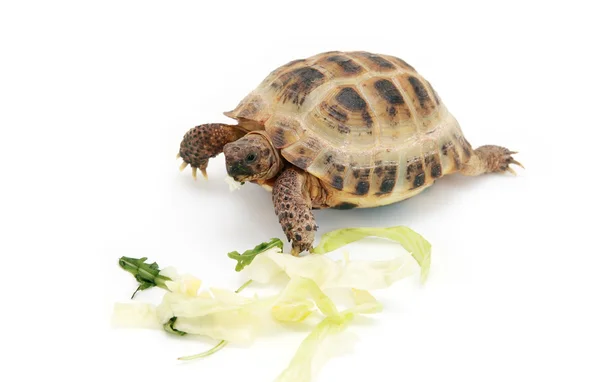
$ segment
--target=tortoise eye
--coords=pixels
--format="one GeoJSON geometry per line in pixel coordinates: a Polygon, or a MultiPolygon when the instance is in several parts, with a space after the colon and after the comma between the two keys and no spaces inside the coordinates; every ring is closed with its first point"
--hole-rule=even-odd
{"type": "Polygon", "coordinates": [[[257,159],[257,155],[255,153],[251,153],[247,155],[245,160],[246,160],[247,163],[251,163],[255,161],[257,159]]]}

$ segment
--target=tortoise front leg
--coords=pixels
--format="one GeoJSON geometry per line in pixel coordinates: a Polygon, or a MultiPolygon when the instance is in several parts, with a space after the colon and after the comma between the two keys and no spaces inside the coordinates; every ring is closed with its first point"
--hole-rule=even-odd
{"type": "Polygon", "coordinates": [[[191,129],[185,134],[180,146],[180,150],[177,156],[182,158],[184,162],[179,169],[183,170],[188,164],[192,167],[192,173],[195,180],[196,172],[198,168],[206,179],[207,177],[206,170],[209,159],[214,157],[223,152],[223,148],[227,143],[235,141],[244,136],[247,132],[239,126],[216,123],[214,124],[205,124],[197,126],[191,129]]]}
{"type": "Polygon", "coordinates": [[[297,256],[302,252],[311,249],[317,227],[312,211],[312,203],[309,195],[307,181],[307,174],[300,170],[293,168],[288,168],[280,175],[273,186],[272,195],[275,212],[284,231],[288,240],[292,242],[292,255],[297,256]]]}

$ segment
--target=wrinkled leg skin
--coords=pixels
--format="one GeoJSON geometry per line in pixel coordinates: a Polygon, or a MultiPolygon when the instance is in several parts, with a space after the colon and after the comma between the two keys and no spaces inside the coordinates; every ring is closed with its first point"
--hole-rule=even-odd
{"type": "Polygon", "coordinates": [[[247,132],[238,126],[215,123],[216,124],[205,124],[197,126],[191,129],[185,134],[181,143],[179,152],[177,156],[183,159],[184,162],[180,168],[182,171],[189,164],[192,168],[192,173],[195,180],[196,172],[198,168],[207,179],[206,170],[209,159],[214,157],[223,152],[223,147],[228,143],[233,142],[244,136],[247,132]]]}
{"type": "Polygon", "coordinates": [[[306,180],[306,176],[303,171],[293,168],[288,168],[279,176],[274,185],[272,193],[272,198],[276,215],[279,217],[279,221],[288,240],[292,242],[292,255],[298,256],[301,252],[311,250],[317,226],[312,211],[312,204],[307,187],[306,180]]]}
{"type": "Polygon", "coordinates": [[[514,170],[509,165],[514,164],[524,168],[521,164],[512,157],[512,155],[517,153],[501,146],[489,145],[478,147],[473,153],[476,154],[471,156],[468,162],[466,162],[461,170],[462,175],[475,176],[487,173],[496,173],[511,172],[512,174],[516,174],[514,170]]]}

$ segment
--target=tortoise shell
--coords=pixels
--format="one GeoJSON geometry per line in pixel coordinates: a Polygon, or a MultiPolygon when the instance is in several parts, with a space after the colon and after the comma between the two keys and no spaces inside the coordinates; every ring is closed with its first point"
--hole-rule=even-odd
{"type": "Polygon", "coordinates": [[[367,207],[392,203],[412,196],[422,191],[443,175],[458,171],[473,153],[471,146],[465,139],[457,121],[449,112],[430,83],[405,61],[393,56],[360,52],[329,52],[290,62],[271,72],[256,89],[246,96],[234,110],[224,113],[249,129],[264,129],[274,145],[288,162],[316,176],[327,190],[337,194],[340,206],[367,207]]]}

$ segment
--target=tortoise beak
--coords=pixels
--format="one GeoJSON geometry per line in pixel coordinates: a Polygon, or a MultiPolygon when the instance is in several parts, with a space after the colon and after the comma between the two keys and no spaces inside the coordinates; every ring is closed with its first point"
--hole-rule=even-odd
{"type": "Polygon", "coordinates": [[[252,175],[252,173],[248,167],[243,164],[243,161],[226,161],[226,168],[228,175],[232,177],[236,181],[240,182],[252,175]]]}

